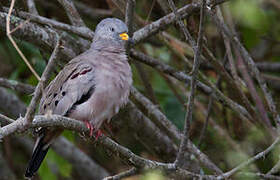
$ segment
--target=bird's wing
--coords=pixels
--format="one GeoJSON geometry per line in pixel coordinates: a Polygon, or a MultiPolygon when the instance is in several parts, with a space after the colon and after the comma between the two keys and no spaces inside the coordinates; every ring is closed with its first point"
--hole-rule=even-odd
{"type": "Polygon", "coordinates": [[[94,76],[94,71],[95,67],[94,64],[87,60],[89,57],[94,58],[91,56],[85,56],[89,54],[83,54],[70,61],[64,68],[48,86],[45,90],[42,98],[40,103],[39,112],[40,114],[44,114],[48,111],[50,111],[54,114],[58,114],[61,115],[66,116],[74,105],[80,104],[86,101],[91,95],[94,91],[95,85],[94,76]]]}

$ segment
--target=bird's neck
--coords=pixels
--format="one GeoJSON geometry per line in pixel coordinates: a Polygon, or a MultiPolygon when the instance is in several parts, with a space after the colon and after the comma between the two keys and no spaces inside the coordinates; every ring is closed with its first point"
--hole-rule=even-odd
{"type": "Polygon", "coordinates": [[[94,49],[100,51],[107,51],[113,53],[125,53],[125,43],[123,42],[114,41],[106,39],[100,39],[96,40],[93,40],[92,44],[91,45],[91,49],[94,49]]]}

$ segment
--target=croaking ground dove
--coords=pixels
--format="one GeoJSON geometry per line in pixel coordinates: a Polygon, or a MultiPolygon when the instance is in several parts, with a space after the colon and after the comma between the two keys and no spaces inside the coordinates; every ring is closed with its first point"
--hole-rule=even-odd
{"type": "MultiPolygon", "coordinates": [[[[51,113],[65,116],[85,122],[90,131],[90,135],[97,132],[104,121],[108,121],[118,112],[120,107],[127,103],[132,81],[132,75],[130,66],[125,51],[125,42],[130,39],[127,34],[128,28],[121,20],[114,18],[108,18],[103,20],[97,25],[94,38],[90,49],[71,60],[48,86],[44,90],[39,109],[39,114],[45,114],[50,111],[51,113]]],[[[31,159],[26,170],[25,177],[32,177],[39,168],[53,140],[62,133],[63,129],[42,128],[38,132],[39,136],[35,145],[31,159]]]]}

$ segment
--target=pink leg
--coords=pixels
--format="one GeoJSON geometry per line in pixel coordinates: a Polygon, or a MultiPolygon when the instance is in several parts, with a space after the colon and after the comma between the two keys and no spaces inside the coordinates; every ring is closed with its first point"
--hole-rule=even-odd
{"type": "Polygon", "coordinates": [[[98,139],[103,133],[100,129],[96,131],[95,136],[95,140],[99,140],[98,139]]]}
{"type": "Polygon", "coordinates": [[[93,132],[95,128],[87,121],[85,121],[85,123],[87,127],[90,131],[90,137],[94,136],[93,135],[93,132]]]}

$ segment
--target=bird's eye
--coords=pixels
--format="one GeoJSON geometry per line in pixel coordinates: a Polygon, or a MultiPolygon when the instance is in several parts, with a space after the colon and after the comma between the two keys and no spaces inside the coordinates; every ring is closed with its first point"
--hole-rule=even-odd
{"type": "Polygon", "coordinates": [[[111,27],[110,29],[113,33],[115,30],[115,29],[111,27]]]}

